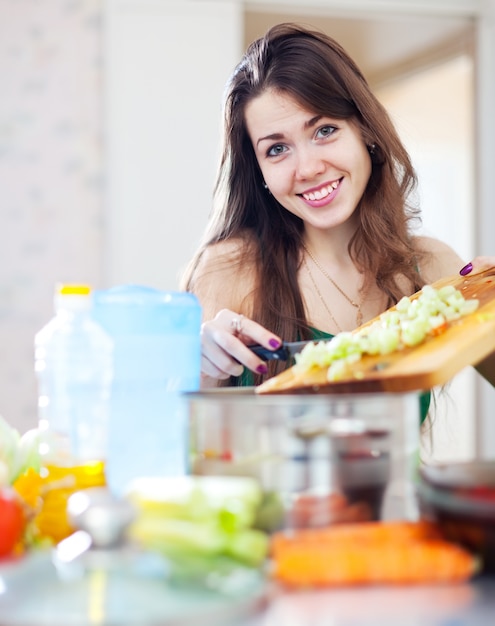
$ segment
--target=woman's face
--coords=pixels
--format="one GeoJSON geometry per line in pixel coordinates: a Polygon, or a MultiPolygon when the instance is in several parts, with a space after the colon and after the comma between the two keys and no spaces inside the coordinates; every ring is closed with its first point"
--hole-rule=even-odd
{"type": "Polygon", "coordinates": [[[344,223],[352,216],[364,192],[371,173],[371,160],[366,146],[357,127],[348,121],[317,115],[303,108],[290,96],[269,89],[248,103],[245,112],[245,122],[264,180],[275,199],[290,212],[299,217],[307,224],[322,229],[329,229],[344,223]]]}

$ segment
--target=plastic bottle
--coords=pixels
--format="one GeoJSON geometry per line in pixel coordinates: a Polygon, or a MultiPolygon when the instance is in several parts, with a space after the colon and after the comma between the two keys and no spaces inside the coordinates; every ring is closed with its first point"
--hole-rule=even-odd
{"type": "Polygon", "coordinates": [[[110,396],[113,367],[113,341],[92,317],[92,294],[89,285],[61,285],[55,291],[55,317],[35,335],[35,370],[38,381],[38,415],[41,434],[40,454],[42,459],[43,493],[43,507],[37,519],[37,525],[42,535],[50,537],[57,542],[72,532],[66,516],[67,499],[73,491],[83,488],[104,485],[110,396]]]}
{"type": "Polygon", "coordinates": [[[112,389],[107,470],[107,484],[115,495],[122,496],[132,479],[144,476],[169,476],[185,474],[188,470],[188,429],[187,406],[182,393],[199,389],[201,349],[200,340],[201,308],[195,296],[189,293],[162,291],[141,285],[123,285],[95,293],[94,316],[114,340],[114,379],[112,389]]]}

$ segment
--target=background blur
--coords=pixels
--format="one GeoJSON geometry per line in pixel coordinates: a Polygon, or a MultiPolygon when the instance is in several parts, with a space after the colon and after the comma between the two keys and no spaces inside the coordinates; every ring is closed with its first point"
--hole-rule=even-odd
{"type": "MultiPolygon", "coordinates": [[[[424,231],[450,243],[467,261],[476,253],[495,253],[489,232],[494,232],[491,183],[495,159],[494,92],[495,50],[494,1],[444,0],[304,0],[296,1],[186,0],[0,0],[0,231],[2,236],[0,275],[0,413],[22,431],[36,424],[36,387],[33,369],[33,337],[52,315],[53,291],[57,281],[88,282],[96,288],[134,282],[165,289],[177,289],[179,277],[198,243],[208,217],[219,148],[222,91],[225,82],[248,43],[279,21],[294,21],[321,29],[337,39],[357,62],[394,119],[418,169],[424,231]]],[[[495,454],[494,392],[470,370],[461,373],[442,396],[432,432],[433,449],[426,439],[423,453],[438,459],[495,454]]]]}

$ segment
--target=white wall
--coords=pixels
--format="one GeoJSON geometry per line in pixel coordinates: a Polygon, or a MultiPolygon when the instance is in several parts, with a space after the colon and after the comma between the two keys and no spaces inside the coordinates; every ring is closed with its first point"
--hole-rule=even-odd
{"type": "Polygon", "coordinates": [[[99,286],[102,268],[103,158],[102,152],[101,65],[101,10],[99,0],[51,0],[43,2],[0,0],[0,351],[0,415],[23,431],[36,424],[37,416],[33,342],[35,332],[52,317],[55,282],[61,281],[86,282],[99,286]]]}
{"type": "Polygon", "coordinates": [[[219,152],[221,97],[224,85],[239,58],[242,48],[242,11],[238,2],[191,0],[113,0],[108,3],[106,16],[105,81],[107,166],[108,179],[105,281],[110,285],[136,282],[166,289],[177,289],[179,275],[195,249],[207,222],[219,152]]]}

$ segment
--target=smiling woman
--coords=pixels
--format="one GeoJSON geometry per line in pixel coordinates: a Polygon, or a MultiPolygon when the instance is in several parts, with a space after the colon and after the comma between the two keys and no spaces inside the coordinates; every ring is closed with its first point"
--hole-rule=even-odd
{"type": "MultiPolygon", "coordinates": [[[[381,313],[404,297],[447,275],[458,273],[465,264],[451,247],[437,239],[413,235],[412,225],[420,210],[409,203],[416,184],[416,176],[408,154],[383,106],[377,100],[356,64],[335,40],[320,32],[292,24],[278,24],[250,45],[231,77],[226,90],[223,152],[216,185],[217,201],[203,243],[191,263],[183,285],[198,295],[204,309],[202,370],[204,385],[258,383],[275,373],[281,364],[269,361],[268,366],[247,347],[256,342],[271,350],[284,341],[329,337],[342,330],[351,330],[381,313]],[[232,332],[232,320],[243,314],[242,334],[232,332]],[[243,375],[243,366],[255,376],[243,375]]],[[[495,263],[495,258],[473,259],[472,270],[495,263]]],[[[495,370],[491,363],[483,370],[489,379],[495,379],[495,370]]]]}

